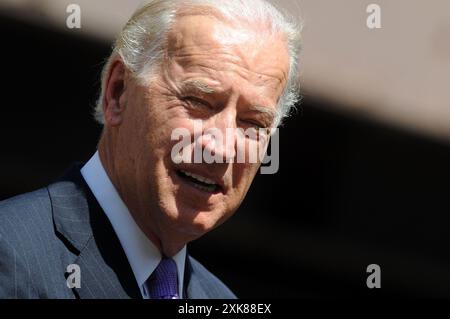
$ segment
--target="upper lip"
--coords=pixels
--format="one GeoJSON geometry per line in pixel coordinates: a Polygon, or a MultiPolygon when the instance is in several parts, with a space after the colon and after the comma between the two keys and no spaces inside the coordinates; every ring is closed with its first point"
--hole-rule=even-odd
{"type": "Polygon", "coordinates": [[[222,191],[225,191],[226,187],[225,188],[225,183],[223,177],[216,175],[215,175],[210,172],[208,172],[203,169],[198,168],[194,167],[188,167],[182,166],[184,167],[177,167],[176,170],[179,170],[184,171],[198,175],[199,175],[213,181],[216,184],[220,187],[222,191]]]}

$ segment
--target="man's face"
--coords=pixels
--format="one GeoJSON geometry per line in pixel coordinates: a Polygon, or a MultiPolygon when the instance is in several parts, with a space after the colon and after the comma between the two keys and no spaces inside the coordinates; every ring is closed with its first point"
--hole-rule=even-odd
{"type": "MultiPolygon", "coordinates": [[[[194,121],[202,121],[203,131],[215,127],[226,135],[225,129],[259,127],[270,128],[273,123],[277,102],[286,83],[289,64],[286,43],[279,37],[260,36],[254,31],[238,30],[211,17],[194,15],[179,18],[169,37],[168,48],[163,66],[148,86],[138,85],[133,79],[126,84],[126,107],[118,136],[121,158],[118,168],[121,182],[128,193],[125,197],[134,202],[130,208],[142,229],[163,241],[167,238],[181,241],[195,239],[221,223],[231,216],[242,202],[261,163],[221,163],[175,164],[171,157],[172,148],[179,141],[170,139],[175,128],[186,128],[194,137],[194,121]],[[215,185],[209,186],[194,179],[191,174],[205,178],[215,185]]],[[[239,138],[246,146],[256,142],[253,138],[241,137],[228,138],[222,145],[209,146],[204,142],[203,147],[212,147],[214,152],[224,156],[226,151],[234,151],[239,138]]],[[[247,160],[250,147],[245,147],[247,160]]]]}

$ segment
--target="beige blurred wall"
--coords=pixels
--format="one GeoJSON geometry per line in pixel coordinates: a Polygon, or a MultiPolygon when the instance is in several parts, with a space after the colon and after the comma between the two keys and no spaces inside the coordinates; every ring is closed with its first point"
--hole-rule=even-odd
{"type": "MultiPolygon", "coordinates": [[[[304,94],[316,96],[329,100],[341,110],[367,116],[374,120],[385,122],[441,139],[450,140],[450,0],[380,0],[376,1],[356,0],[280,0],[276,2],[296,15],[300,11],[304,21],[304,47],[301,59],[301,75],[304,94]],[[366,9],[371,2],[380,5],[382,28],[370,30],[366,25],[367,14],[366,9]]],[[[60,0],[0,0],[0,11],[42,24],[46,24],[72,32],[82,32],[110,42],[142,0],[80,0],[76,1],[60,0]],[[70,30],[66,28],[66,9],[69,3],[78,3],[82,10],[82,30],[70,30]]]]}
{"type": "Polygon", "coordinates": [[[306,23],[304,35],[303,78],[305,90],[312,94],[322,96],[338,102],[346,109],[368,115],[372,118],[395,124],[442,138],[450,139],[450,1],[446,0],[420,1],[404,0],[386,0],[372,1],[350,0],[340,1],[313,0],[301,2],[306,23]],[[378,3],[382,10],[382,29],[369,30],[366,26],[367,14],[365,10],[369,3],[378,3]]]}

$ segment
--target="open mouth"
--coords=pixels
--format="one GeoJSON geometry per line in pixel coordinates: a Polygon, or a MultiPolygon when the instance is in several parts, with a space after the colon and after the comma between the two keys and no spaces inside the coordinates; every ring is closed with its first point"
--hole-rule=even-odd
{"type": "Polygon", "coordinates": [[[191,173],[183,170],[176,170],[177,175],[184,180],[194,187],[205,192],[211,193],[212,194],[217,193],[221,191],[221,186],[217,184],[213,181],[200,175],[191,173]]]}

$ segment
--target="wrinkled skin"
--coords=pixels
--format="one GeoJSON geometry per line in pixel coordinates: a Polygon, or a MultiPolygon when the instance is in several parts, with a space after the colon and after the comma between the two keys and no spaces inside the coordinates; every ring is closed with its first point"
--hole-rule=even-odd
{"type": "MultiPolygon", "coordinates": [[[[289,65],[289,59],[285,40],[281,36],[264,34],[258,28],[238,29],[209,16],[193,15],[179,18],[170,34],[164,62],[149,86],[139,85],[130,74],[119,57],[114,59],[107,78],[103,103],[105,126],[99,146],[100,158],[109,176],[136,222],[147,236],[166,256],[173,256],[188,242],[201,236],[231,217],[243,200],[261,163],[175,164],[171,158],[171,151],[176,141],[171,141],[171,133],[176,128],[185,128],[193,132],[193,120],[202,120],[204,129],[214,127],[223,131],[227,128],[271,127],[273,120],[271,113],[275,112],[277,103],[286,84],[289,65]],[[219,185],[219,191],[212,193],[196,189],[176,173],[180,169],[209,178],[219,185]],[[189,85],[193,80],[208,88],[200,90],[189,85]],[[265,112],[258,111],[253,106],[264,108],[265,112]]],[[[237,138],[225,140],[224,145],[213,145],[215,152],[225,157],[225,151],[234,151],[237,138]]],[[[244,143],[255,143],[246,137],[244,143]]],[[[212,147],[204,141],[203,147],[212,147]]]]}

